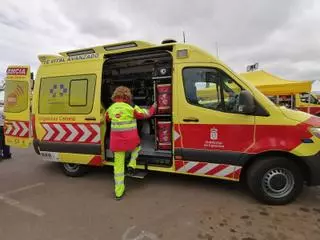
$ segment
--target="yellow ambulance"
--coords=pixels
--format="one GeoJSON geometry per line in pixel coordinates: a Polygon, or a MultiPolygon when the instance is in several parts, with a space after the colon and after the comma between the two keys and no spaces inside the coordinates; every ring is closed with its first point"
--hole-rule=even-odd
{"type": "Polygon", "coordinates": [[[212,55],[197,47],[169,40],[157,45],[141,41],[133,41],[92,47],[84,49],[62,52],[58,55],[39,55],[41,64],[36,75],[32,106],[32,113],[30,118],[29,93],[30,68],[23,66],[9,66],[7,71],[5,101],[5,131],[7,144],[17,147],[28,147],[31,138],[35,150],[45,160],[58,162],[67,176],[80,176],[86,173],[88,165],[96,166],[113,165],[112,153],[108,149],[110,128],[104,119],[105,110],[110,106],[112,93],[117,86],[127,86],[132,90],[134,103],[143,107],[158,101],[158,112],[152,119],[137,121],[142,147],[138,161],[141,171],[157,171],[206,177],[245,182],[256,198],[268,204],[285,204],[294,200],[301,192],[304,185],[320,185],[320,118],[301,112],[278,107],[253,86],[212,55]]]}

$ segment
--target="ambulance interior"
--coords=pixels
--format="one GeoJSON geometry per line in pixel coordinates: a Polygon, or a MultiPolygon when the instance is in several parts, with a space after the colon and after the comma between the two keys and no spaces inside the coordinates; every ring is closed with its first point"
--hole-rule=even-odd
{"type": "MultiPolygon", "coordinates": [[[[138,131],[140,136],[142,149],[139,155],[138,164],[147,161],[149,165],[172,166],[172,120],[171,116],[172,110],[171,104],[172,60],[171,54],[163,50],[154,50],[141,53],[129,53],[107,56],[103,68],[103,72],[101,96],[102,108],[107,109],[112,103],[111,96],[116,87],[121,86],[125,86],[131,89],[134,104],[144,108],[148,108],[156,101],[158,105],[157,113],[151,119],[141,120],[137,120],[138,131]],[[161,104],[161,99],[164,100],[164,104],[161,104]]],[[[112,160],[112,154],[108,149],[110,133],[110,123],[106,123],[106,131],[104,139],[106,155],[108,159],[112,160]]]]}

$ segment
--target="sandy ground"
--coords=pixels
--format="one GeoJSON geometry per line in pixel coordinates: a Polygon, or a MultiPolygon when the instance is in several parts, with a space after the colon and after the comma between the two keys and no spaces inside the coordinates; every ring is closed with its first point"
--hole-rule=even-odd
{"type": "Polygon", "coordinates": [[[69,178],[63,175],[59,168],[54,164],[42,161],[31,149],[23,150],[13,149],[14,158],[0,162],[0,240],[82,240],[119,239],[123,240],[198,239],[258,240],[263,239],[273,240],[275,239],[320,240],[320,188],[314,187],[305,189],[301,197],[293,204],[275,207],[263,205],[257,202],[249,195],[247,191],[237,184],[209,179],[159,173],[150,173],[144,180],[128,179],[127,184],[127,195],[120,203],[113,200],[113,184],[111,168],[95,169],[83,178],[69,178]]]}

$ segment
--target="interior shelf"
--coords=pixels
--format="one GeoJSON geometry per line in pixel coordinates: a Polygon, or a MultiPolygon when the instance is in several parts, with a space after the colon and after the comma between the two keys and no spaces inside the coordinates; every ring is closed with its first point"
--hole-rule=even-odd
{"type": "Polygon", "coordinates": [[[153,77],[151,78],[155,80],[158,79],[169,79],[173,76],[160,76],[158,77],[153,77]]]}
{"type": "Polygon", "coordinates": [[[155,117],[157,118],[160,117],[158,118],[163,117],[170,117],[173,115],[169,114],[156,114],[152,117],[155,117]]]}

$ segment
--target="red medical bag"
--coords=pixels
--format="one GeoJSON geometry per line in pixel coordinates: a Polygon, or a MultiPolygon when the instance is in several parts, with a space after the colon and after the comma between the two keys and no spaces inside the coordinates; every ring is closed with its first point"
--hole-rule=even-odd
{"type": "Polygon", "coordinates": [[[172,139],[171,134],[171,122],[169,121],[163,121],[159,120],[158,122],[157,120],[157,135],[158,149],[161,150],[170,150],[171,148],[171,143],[172,139]]]}
{"type": "Polygon", "coordinates": [[[171,91],[171,84],[158,84],[157,87],[157,97],[158,113],[161,114],[166,113],[170,113],[171,111],[172,94],[171,91]]]}

